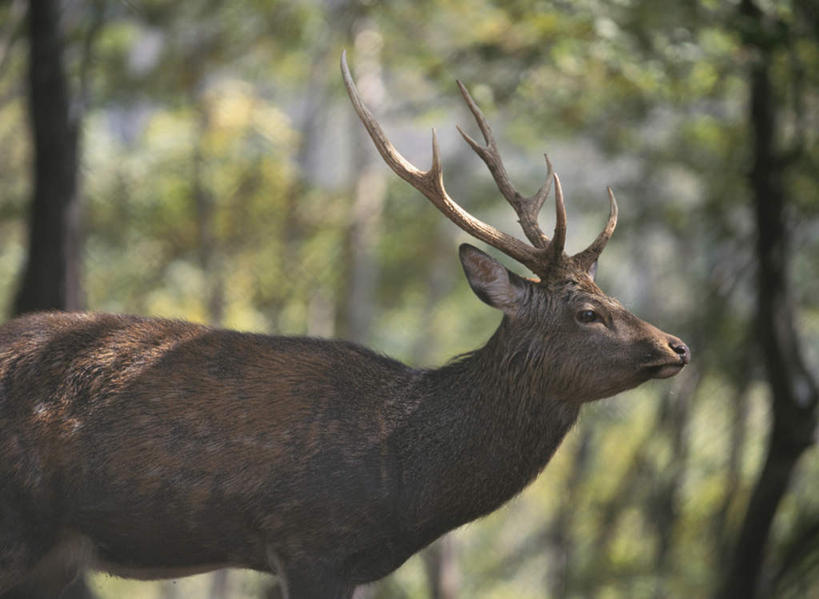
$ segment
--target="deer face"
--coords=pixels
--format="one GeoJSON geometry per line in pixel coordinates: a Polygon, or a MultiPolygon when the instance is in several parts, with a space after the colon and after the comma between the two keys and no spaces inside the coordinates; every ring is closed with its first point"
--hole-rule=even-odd
{"type": "Polygon", "coordinates": [[[488,304],[503,311],[505,315],[504,324],[512,338],[541,364],[533,366],[545,369],[548,387],[557,395],[575,400],[587,401],[610,396],[653,378],[666,378],[676,374],[690,361],[690,350],[681,340],[660,330],[626,310],[617,300],[606,295],[595,283],[589,271],[568,259],[560,260],[539,282],[524,279],[511,272],[486,254],[468,244],[460,248],[460,257],[470,285],[478,297],[488,304]]]}

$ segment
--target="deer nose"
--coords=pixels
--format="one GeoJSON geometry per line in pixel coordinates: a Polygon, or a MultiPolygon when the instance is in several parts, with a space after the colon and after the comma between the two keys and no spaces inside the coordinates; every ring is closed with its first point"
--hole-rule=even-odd
{"type": "Polygon", "coordinates": [[[690,350],[686,344],[679,339],[675,338],[671,338],[669,342],[669,346],[675,353],[679,355],[683,363],[684,364],[688,364],[690,360],[691,354],[690,350]]]}

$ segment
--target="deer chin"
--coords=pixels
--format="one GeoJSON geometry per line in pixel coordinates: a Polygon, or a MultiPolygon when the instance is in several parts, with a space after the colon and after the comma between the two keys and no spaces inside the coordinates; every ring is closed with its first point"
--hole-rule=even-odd
{"type": "Polygon", "coordinates": [[[669,378],[676,375],[684,368],[685,364],[684,360],[677,360],[677,361],[658,364],[648,366],[647,370],[650,375],[650,378],[659,379],[669,378]]]}

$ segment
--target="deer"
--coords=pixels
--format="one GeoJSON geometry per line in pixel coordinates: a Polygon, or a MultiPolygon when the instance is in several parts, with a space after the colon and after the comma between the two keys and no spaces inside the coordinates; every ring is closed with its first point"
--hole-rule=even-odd
{"type": "Polygon", "coordinates": [[[431,168],[419,171],[397,151],[361,99],[343,53],[341,75],[353,106],[384,162],[461,229],[532,271],[532,278],[517,275],[474,245],[461,244],[458,255],[469,286],[480,300],[503,313],[500,323],[485,345],[436,368],[417,369],[348,341],[235,332],[182,321],[97,313],[37,313],[10,320],[0,330],[0,593],[22,594],[34,583],[56,598],[82,567],[138,579],[174,578],[226,567],[242,567],[275,574],[287,599],[350,599],[356,586],[380,579],[444,533],[494,511],[525,488],[544,469],[586,403],[609,397],[649,380],[675,376],[690,362],[690,350],[682,341],[633,315],[594,283],[597,261],[617,225],[618,206],[609,187],[609,219],[596,239],[579,254],[565,254],[566,214],[561,183],[547,157],[547,180],[533,196],[523,197],[512,185],[487,120],[461,81],[457,85],[483,136],[483,144],[457,129],[487,166],[502,196],[513,207],[528,243],[476,219],[451,198],[444,187],[437,138],[433,129],[431,168]],[[553,186],[556,220],[551,238],[544,234],[537,217],[553,186]]]}

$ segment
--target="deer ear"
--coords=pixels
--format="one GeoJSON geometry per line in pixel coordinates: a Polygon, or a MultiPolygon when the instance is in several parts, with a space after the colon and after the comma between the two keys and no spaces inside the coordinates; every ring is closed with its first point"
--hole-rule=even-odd
{"type": "Polygon", "coordinates": [[[596,259],[588,269],[587,272],[590,277],[593,281],[595,280],[598,266],[598,263],[596,259]]]}
{"type": "Polygon", "coordinates": [[[516,312],[524,288],[522,280],[484,252],[468,244],[462,244],[459,248],[460,259],[469,284],[477,296],[484,302],[509,314],[516,312]]]}

